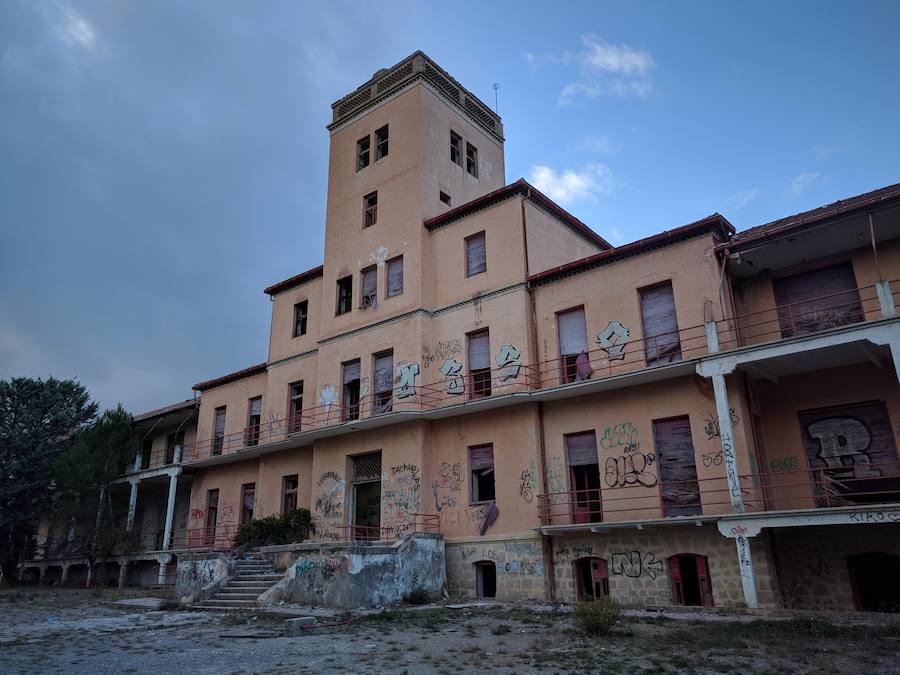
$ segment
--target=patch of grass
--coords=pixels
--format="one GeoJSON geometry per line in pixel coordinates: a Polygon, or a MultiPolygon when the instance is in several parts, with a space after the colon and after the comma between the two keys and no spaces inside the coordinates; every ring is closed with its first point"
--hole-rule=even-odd
{"type": "Polygon", "coordinates": [[[508,624],[498,624],[491,629],[491,633],[494,635],[503,635],[508,634],[512,631],[508,624]]]}
{"type": "Polygon", "coordinates": [[[600,597],[593,601],[577,603],[574,608],[573,616],[575,624],[581,631],[593,637],[602,637],[608,635],[616,624],[621,620],[623,613],[621,605],[614,599],[607,597],[600,597]]]}

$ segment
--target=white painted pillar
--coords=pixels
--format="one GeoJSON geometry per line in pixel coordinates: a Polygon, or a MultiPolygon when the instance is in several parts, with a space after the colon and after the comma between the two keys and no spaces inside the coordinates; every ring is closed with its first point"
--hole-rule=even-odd
{"type": "Polygon", "coordinates": [[[713,384],[719,425],[720,437],[730,499],[733,512],[743,512],[744,508],[737,462],[734,446],[733,430],[724,374],[715,374],[711,377],[713,384]]]}
{"type": "Polygon", "coordinates": [[[118,587],[121,588],[125,587],[126,583],[127,575],[128,562],[126,559],[122,559],[120,563],[118,579],[118,587]]]}
{"type": "Polygon", "coordinates": [[[158,573],[158,584],[162,585],[165,584],[166,571],[167,565],[171,562],[172,558],[171,554],[165,554],[158,557],[159,564],[158,573]]]}
{"type": "Polygon", "coordinates": [[[758,602],[756,590],[756,582],[749,538],[743,535],[735,537],[743,593],[746,604],[748,608],[758,608],[758,602]]]}
{"type": "Polygon", "coordinates": [[[720,351],[720,348],[718,336],[717,326],[715,321],[710,321],[705,323],[705,328],[708,351],[710,353],[716,353],[720,351]]]}
{"type": "Polygon", "coordinates": [[[875,286],[881,314],[883,318],[893,317],[897,313],[892,291],[890,281],[883,279],[875,282],[875,286]]]}
{"type": "Polygon", "coordinates": [[[169,550],[171,542],[171,533],[174,515],[174,510],[178,476],[181,470],[171,472],[169,486],[165,526],[163,544],[163,550],[169,550]]]}
{"type": "Polygon", "coordinates": [[[138,495],[138,486],[139,480],[134,479],[130,481],[131,488],[129,502],[129,507],[127,517],[127,522],[126,527],[127,531],[131,531],[134,523],[136,511],[136,507],[138,495]]]}

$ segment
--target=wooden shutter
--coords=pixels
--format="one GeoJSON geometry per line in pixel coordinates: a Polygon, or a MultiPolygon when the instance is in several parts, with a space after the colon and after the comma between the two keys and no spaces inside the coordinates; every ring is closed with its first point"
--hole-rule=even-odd
{"type": "Polygon", "coordinates": [[[377,274],[375,268],[369,268],[362,271],[362,293],[364,302],[368,299],[369,301],[374,300],[377,294],[377,274]]]}
{"type": "Polygon", "coordinates": [[[584,309],[578,308],[558,314],[558,325],[561,355],[576,355],[587,351],[586,327],[584,309]]]}
{"type": "Polygon", "coordinates": [[[673,556],[668,559],[669,573],[672,592],[672,596],[673,604],[680,605],[684,604],[679,556],[673,556]]]}
{"type": "Polygon", "coordinates": [[[647,365],[657,365],[679,361],[682,359],[673,291],[671,281],[640,291],[641,307],[647,365]]]}
{"type": "Polygon", "coordinates": [[[401,257],[387,262],[387,296],[390,297],[403,293],[403,258],[401,257]]]}
{"type": "Polygon", "coordinates": [[[391,390],[393,382],[393,357],[392,353],[387,353],[376,357],[374,363],[374,392],[382,392],[391,390]]]}
{"type": "Polygon", "coordinates": [[[345,385],[349,383],[360,379],[360,362],[357,360],[343,364],[343,381],[345,385]]]}
{"type": "Polygon", "coordinates": [[[594,432],[585,432],[587,433],[572,434],[565,436],[565,442],[568,461],[570,467],[589,465],[595,465],[599,464],[596,443],[596,438],[594,432]]]}
{"type": "Polygon", "coordinates": [[[697,572],[701,595],[701,602],[704,607],[710,607],[714,606],[708,562],[706,556],[695,556],[697,568],[697,572]]]}
{"type": "Polygon", "coordinates": [[[692,441],[689,418],[683,417],[674,419],[653,422],[657,462],[661,493],[665,516],[696,515],[701,514],[701,501],[696,469],[694,447],[692,441]]]}
{"type": "Polygon", "coordinates": [[[805,334],[860,321],[864,318],[851,262],[773,280],[773,288],[779,322],[783,337],[805,334]]]}
{"type": "Polygon", "coordinates": [[[493,453],[493,445],[485,445],[470,448],[470,468],[473,470],[492,468],[494,466],[493,453]]]}
{"type": "Polygon", "coordinates": [[[481,370],[490,368],[490,345],[489,334],[486,330],[469,336],[468,345],[469,371],[481,370]]]}
{"type": "Polygon", "coordinates": [[[467,276],[471,276],[486,271],[486,243],[485,232],[480,233],[469,237],[465,239],[466,249],[466,264],[467,276]]]}

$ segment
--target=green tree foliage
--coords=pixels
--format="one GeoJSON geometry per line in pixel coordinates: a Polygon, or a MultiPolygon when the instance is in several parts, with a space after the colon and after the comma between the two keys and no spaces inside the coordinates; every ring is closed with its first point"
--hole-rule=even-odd
{"type": "Polygon", "coordinates": [[[78,434],[88,426],[95,416],[98,406],[90,400],[90,395],[80,383],[70,380],[51,379],[17,378],[0,381],[0,562],[3,566],[4,579],[10,579],[27,542],[33,534],[41,516],[48,510],[55,464],[61,455],[71,446],[78,434]]]}

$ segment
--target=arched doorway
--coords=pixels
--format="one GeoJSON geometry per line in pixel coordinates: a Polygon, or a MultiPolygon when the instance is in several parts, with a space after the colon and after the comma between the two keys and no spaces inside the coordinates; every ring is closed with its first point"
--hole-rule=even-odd
{"type": "Polygon", "coordinates": [[[478,561],[473,564],[475,569],[476,593],[479,598],[492,598],[496,597],[497,578],[496,565],[493,561],[478,561]]]}
{"type": "Polygon", "coordinates": [[[708,564],[706,556],[688,553],[671,556],[668,560],[673,604],[680,605],[712,607],[714,605],[708,564]]]}
{"type": "Polygon", "coordinates": [[[847,560],[853,591],[854,604],[857,609],[865,611],[900,612],[900,556],[881,552],[868,552],[849,556],[847,560]]]}
{"type": "Polygon", "coordinates": [[[594,600],[600,597],[609,596],[609,589],[608,566],[606,560],[598,557],[584,557],[575,560],[573,564],[575,583],[576,599],[580,601],[585,600],[594,600]]]}

